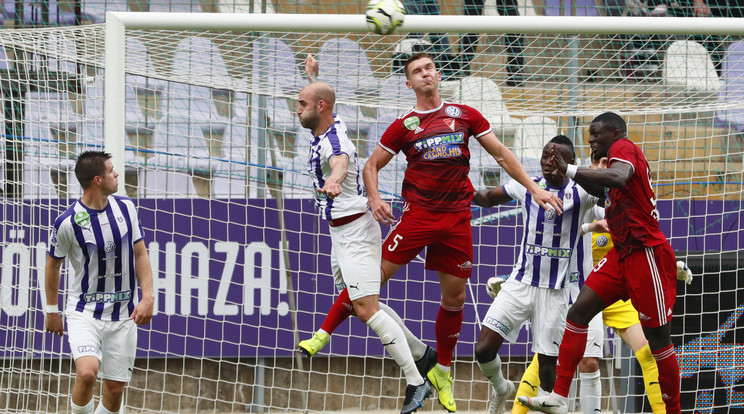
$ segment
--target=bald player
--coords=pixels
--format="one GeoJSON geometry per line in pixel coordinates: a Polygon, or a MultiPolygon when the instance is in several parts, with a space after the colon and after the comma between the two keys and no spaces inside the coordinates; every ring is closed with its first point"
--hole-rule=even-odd
{"type": "MultiPolygon", "coordinates": [[[[349,136],[344,122],[334,115],[335,92],[326,82],[312,82],[300,91],[297,113],[302,126],[312,131],[312,136],[308,171],[313,181],[314,195],[322,218],[328,222],[332,244],[331,263],[334,280],[337,286],[347,287],[354,311],[358,318],[376,332],[385,348],[403,369],[407,383],[405,399],[401,410],[402,414],[413,412],[423,406],[423,401],[432,393],[431,384],[423,378],[418,371],[403,331],[393,318],[380,308],[379,299],[381,275],[380,271],[381,255],[381,229],[369,210],[369,204],[365,195],[359,172],[358,154],[349,136]]],[[[310,56],[307,60],[313,63],[314,59],[310,56]]]]}

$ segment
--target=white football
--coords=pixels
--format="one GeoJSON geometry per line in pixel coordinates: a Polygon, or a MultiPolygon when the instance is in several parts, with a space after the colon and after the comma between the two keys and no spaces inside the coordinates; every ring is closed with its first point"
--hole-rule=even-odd
{"type": "Polygon", "coordinates": [[[370,30],[378,34],[385,35],[392,33],[395,29],[402,24],[406,13],[404,6],[399,0],[371,0],[367,3],[366,10],[366,21],[370,30]]]}

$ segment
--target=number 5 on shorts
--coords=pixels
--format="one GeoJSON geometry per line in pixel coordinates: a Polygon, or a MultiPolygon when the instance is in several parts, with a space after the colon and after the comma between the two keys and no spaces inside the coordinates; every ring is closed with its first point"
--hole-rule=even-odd
{"type": "Polygon", "coordinates": [[[393,238],[392,244],[388,246],[388,250],[392,252],[393,251],[398,247],[400,239],[401,241],[403,237],[403,236],[399,234],[396,234],[393,238]]]}

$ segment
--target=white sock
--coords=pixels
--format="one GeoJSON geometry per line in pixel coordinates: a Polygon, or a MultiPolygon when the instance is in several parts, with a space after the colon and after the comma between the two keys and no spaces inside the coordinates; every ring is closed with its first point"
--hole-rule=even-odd
{"type": "Polygon", "coordinates": [[[386,312],[400,327],[404,334],[412,355],[415,361],[421,359],[425,354],[427,347],[420,339],[413,335],[411,331],[407,328],[398,314],[391,308],[383,303],[379,303],[380,308],[386,312]]]}
{"type": "Polygon", "coordinates": [[[101,401],[98,405],[94,414],[115,414],[119,413],[119,411],[113,412],[106,409],[101,401]]]}
{"type": "Polygon", "coordinates": [[[491,383],[495,391],[499,394],[506,392],[507,388],[507,382],[502,373],[501,368],[501,358],[497,355],[495,359],[491,361],[484,363],[478,363],[481,370],[486,377],[491,383]]]}
{"type": "Polygon", "coordinates": [[[71,409],[72,414],[93,414],[94,412],[94,401],[92,397],[91,399],[85,406],[81,406],[75,405],[72,401],[72,399],[70,399],[71,409]]]}
{"type": "Polygon", "coordinates": [[[601,384],[600,371],[596,371],[590,373],[580,372],[580,402],[584,414],[594,414],[601,411],[601,404],[602,388],[601,384]]]}
{"type": "Polygon", "coordinates": [[[418,372],[412,355],[407,343],[403,341],[405,336],[399,325],[384,311],[380,310],[373,315],[366,323],[372,330],[376,332],[385,348],[402,369],[406,377],[407,384],[418,385],[423,384],[424,380],[418,372]]]}

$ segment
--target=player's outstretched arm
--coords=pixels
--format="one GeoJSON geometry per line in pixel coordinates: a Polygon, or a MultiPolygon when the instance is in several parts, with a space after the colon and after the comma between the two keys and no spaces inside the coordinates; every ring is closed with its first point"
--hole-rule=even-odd
{"type": "Polygon", "coordinates": [[[511,177],[524,186],[532,195],[535,201],[542,207],[547,210],[554,208],[558,214],[562,214],[562,201],[554,194],[550,192],[539,188],[535,182],[530,178],[517,158],[509,149],[500,142],[493,132],[489,133],[479,138],[479,141],[483,147],[511,177]]]}
{"type": "Polygon", "coordinates": [[[329,158],[329,164],[331,168],[331,173],[325,182],[323,187],[317,191],[326,195],[331,198],[334,198],[341,193],[341,185],[348,175],[349,156],[345,154],[340,155],[334,155],[329,158]]]}
{"type": "Polygon", "coordinates": [[[633,167],[627,163],[621,162],[614,162],[611,167],[594,169],[588,168],[579,168],[575,165],[568,165],[557,153],[554,145],[551,149],[551,157],[550,162],[554,164],[557,170],[563,174],[572,178],[589,193],[597,197],[602,198],[605,196],[604,191],[605,187],[616,188],[623,188],[633,175],[633,167]],[[572,168],[573,173],[569,172],[569,168],[572,168]]]}
{"type": "Polygon", "coordinates": [[[394,224],[395,218],[392,212],[390,205],[382,200],[379,193],[378,180],[378,171],[388,164],[393,157],[393,155],[378,145],[373,152],[365,164],[363,171],[363,178],[372,214],[375,219],[379,222],[388,225],[394,224]]]}
{"type": "MultiPolygon", "coordinates": [[[[60,268],[65,259],[57,259],[47,254],[47,260],[45,268],[45,284],[46,302],[49,307],[55,306],[59,309],[58,299],[60,283],[60,268]]],[[[60,312],[50,312],[45,314],[45,331],[51,333],[61,336],[64,334],[64,327],[60,312]]]]}
{"type": "Polygon", "coordinates": [[[305,61],[305,72],[308,79],[310,83],[317,82],[317,77],[319,73],[319,64],[317,60],[312,56],[313,55],[309,53],[305,61]]]}
{"type": "Polygon", "coordinates": [[[135,272],[142,294],[139,302],[136,306],[129,318],[139,325],[143,325],[149,323],[152,318],[154,301],[153,284],[153,279],[149,256],[143,239],[134,244],[135,262],[135,272]]]}
{"type": "Polygon", "coordinates": [[[513,200],[504,190],[501,186],[498,187],[493,189],[479,190],[474,192],[473,203],[481,207],[492,207],[496,205],[504,204],[513,200]]]}

